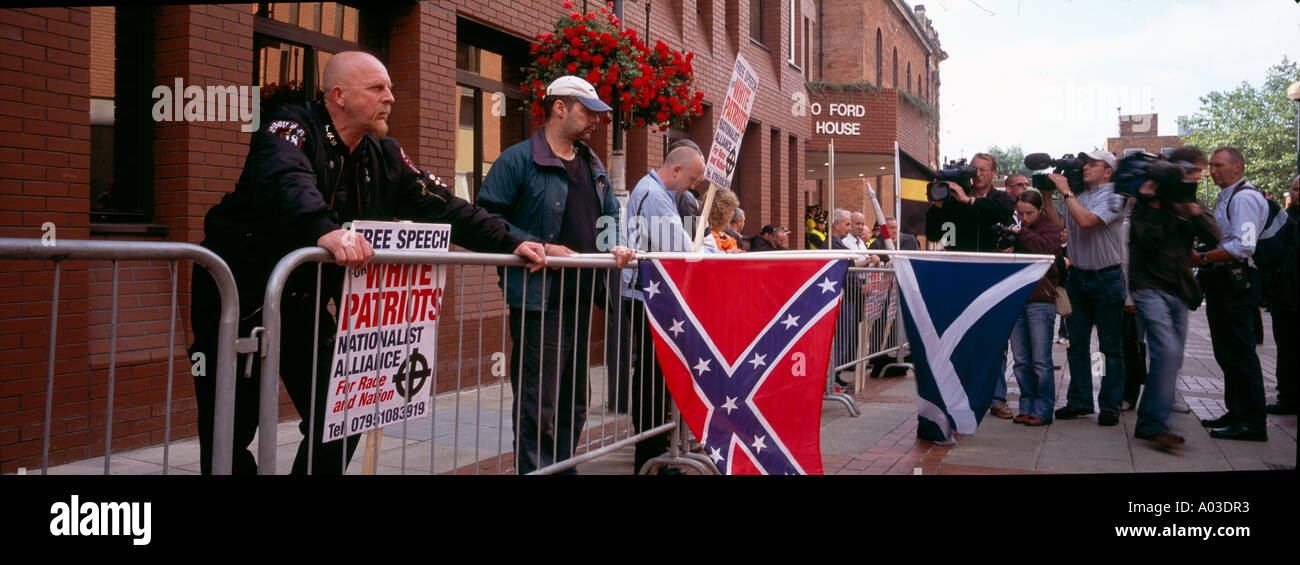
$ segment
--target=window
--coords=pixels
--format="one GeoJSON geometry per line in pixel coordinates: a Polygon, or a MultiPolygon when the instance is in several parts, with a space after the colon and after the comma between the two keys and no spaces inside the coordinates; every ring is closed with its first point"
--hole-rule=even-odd
{"type": "Polygon", "coordinates": [[[529,42],[466,19],[459,19],[457,25],[457,82],[454,93],[456,120],[454,193],[458,196],[472,201],[494,162],[506,148],[529,137],[528,122],[531,118],[523,103],[520,69],[528,64],[529,42]]]}
{"type": "Polygon", "coordinates": [[[254,66],[255,78],[262,94],[261,109],[264,117],[285,104],[306,102],[318,98],[322,93],[321,81],[324,67],[334,53],[350,50],[362,50],[358,42],[360,16],[358,9],[337,3],[259,3],[252,6],[254,16],[254,66]]]}
{"type": "Polygon", "coordinates": [[[1172,147],[1161,147],[1160,154],[1168,159],[1169,155],[1177,148],[1172,147]]]}
{"type": "Polygon", "coordinates": [[[910,62],[907,64],[906,75],[906,88],[908,92],[912,92],[912,77],[911,73],[910,62]]]}
{"type": "Polygon", "coordinates": [[[1144,152],[1146,148],[1125,148],[1123,152],[1123,157],[1127,157],[1137,153],[1144,152]]]}
{"type": "Polygon", "coordinates": [[[91,7],[90,84],[90,217],[91,222],[146,223],[153,220],[152,129],[154,124],[151,114],[154,98],[153,50],[155,9],[150,6],[91,7]]]}
{"type": "Polygon", "coordinates": [[[798,65],[797,57],[799,52],[797,38],[797,21],[798,23],[796,0],[789,0],[790,14],[788,32],[788,62],[793,65],[798,65]]]}
{"type": "Polygon", "coordinates": [[[897,50],[895,47],[893,50],[893,63],[892,80],[891,87],[897,89],[899,84],[898,79],[898,61],[897,50]]]}
{"type": "Polygon", "coordinates": [[[812,80],[811,69],[811,48],[812,28],[810,19],[805,17],[803,31],[803,65],[805,82],[812,80]]]}
{"type": "Polygon", "coordinates": [[[764,35],[764,0],[749,0],[749,5],[750,9],[749,13],[750,17],[749,22],[749,35],[752,40],[761,44],[765,44],[764,35]]]}
{"type": "Polygon", "coordinates": [[[880,29],[878,27],[876,35],[876,63],[875,68],[876,72],[875,77],[875,83],[877,87],[881,86],[882,76],[882,37],[880,29]]]}

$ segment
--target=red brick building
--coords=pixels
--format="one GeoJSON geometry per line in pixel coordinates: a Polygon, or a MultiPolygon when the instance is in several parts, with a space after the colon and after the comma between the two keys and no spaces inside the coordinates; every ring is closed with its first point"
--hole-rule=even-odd
{"type": "Polygon", "coordinates": [[[1113,153],[1119,159],[1136,152],[1147,152],[1159,155],[1165,155],[1184,144],[1180,136],[1158,136],[1158,114],[1140,114],[1136,115],[1121,115],[1118,119],[1119,133],[1118,137],[1107,138],[1106,150],[1113,153]]]}
{"type": "MultiPolygon", "coordinates": [[[[250,109],[213,88],[259,86],[263,97],[300,100],[319,86],[321,68],[333,53],[357,48],[375,53],[390,69],[396,99],[390,132],[419,165],[455,180],[458,194],[472,199],[498,153],[533,131],[518,87],[532,38],[569,13],[558,0],[361,3],[235,4],[4,9],[0,18],[0,237],[40,238],[44,222],[54,223],[59,239],[201,242],[204,213],[232,188],[243,167],[251,123],[240,115],[250,109]],[[191,108],[186,88],[200,88],[201,104],[191,108]],[[157,102],[174,92],[175,107],[157,102]]],[[[810,117],[791,108],[810,93],[805,82],[872,83],[871,116],[893,114],[865,131],[856,150],[878,153],[898,140],[919,159],[933,162],[937,153],[936,119],[924,109],[937,107],[938,63],[943,57],[921,6],[914,11],[900,0],[679,0],[671,2],[625,2],[624,24],[684,52],[693,50],[697,88],[705,94],[705,115],[686,131],[639,128],[627,133],[624,160],[628,188],[660,161],[668,141],[686,136],[708,147],[733,60],[741,52],[758,73],[760,84],[733,185],[748,216],[747,236],[768,222],[788,225],[801,242],[804,206],[821,201],[825,184],[809,178],[808,152],[821,151],[810,117]]],[[[176,351],[166,351],[171,279],[166,263],[123,262],[120,274],[112,446],[115,451],[161,442],[168,358],[175,360],[172,438],[194,434],[194,404],[188,357],[188,265],[179,271],[181,311],[176,351]]],[[[104,453],[112,266],[106,263],[69,261],[62,263],[50,461],[51,465],[104,453]]],[[[0,260],[0,473],[39,465],[54,277],[51,262],[0,260]]],[[[455,367],[481,368],[491,363],[490,353],[474,350],[479,319],[498,320],[484,325],[483,339],[500,344],[502,306],[494,274],[451,270],[447,288],[445,313],[443,335],[470,335],[461,351],[447,342],[440,353],[438,391],[453,389],[455,367]]],[[[613,137],[606,127],[592,145],[609,163],[613,137]]]]}
{"type": "Polygon", "coordinates": [[[922,164],[937,169],[938,151],[939,63],[947,58],[923,6],[911,7],[899,0],[857,1],[841,0],[822,3],[824,21],[822,81],[809,84],[810,110],[815,127],[807,151],[807,177],[818,179],[817,190],[808,200],[865,213],[869,225],[877,221],[867,198],[867,183],[874,187],[884,214],[895,215],[894,143],[922,164]],[[835,184],[832,204],[828,183],[828,150],[831,138],[835,140],[835,184]]]}

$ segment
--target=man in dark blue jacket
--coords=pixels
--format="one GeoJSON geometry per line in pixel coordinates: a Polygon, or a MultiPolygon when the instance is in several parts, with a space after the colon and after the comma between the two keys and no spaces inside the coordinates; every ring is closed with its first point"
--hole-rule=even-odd
{"type": "MultiPolygon", "coordinates": [[[[341,226],[349,221],[410,219],[451,224],[452,242],[476,251],[520,254],[537,270],[546,262],[540,245],[511,234],[505,223],[452,194],[440,180],[416,167],[396,141],[386,136],[393,98],[389,76],[381,61],[363,52],[343,52],[332,57],[323,72],[324,97],[307,105],[289,105],[272,114],[265,128],[253,133],[243,172],[234,190],[205,215],[205,245],[229,264],[238,286],[241,304],[240,336],[261,324],[261,302],[270,272],[281,258],[295,249],[319,245],[332,253],[338,265],[324,268],[319,305],[313,268],[298,269],[288,280],[282,297],[281,376],[303,423],[299,426],[304,436],[292,469],[295,474],[308,472],[308,446],[313,474],[342,474],[356,444],[356,437],[343,441],[321,443],[335,323],[325,302],[340,295],[344,268],[362,268],[374,254],[367,241],[341,226]],[[319,346],[315,383],[315,426],[310,426],[313,346],[319,346]],[[319,311],[321,343],[313,343],[312,323],[319,311]]],[[[256,464],[248,447],[256,430],[260,364],[254,363],[251,378],[237,375],[233,473],[255,473],[256,464]]],[[[206,270],[194,269],[191,317],[195,340],[190,352],[215,358],[220,298],[206,270]]],[[[211,472],[215,376],[195,376],[202,472],[211,472]]]]}
{"type": "MultiPolygon", "coordinates": [[[[619,200],[614,196],[605,168],[585,141],[591,137],[603,113],[610,110],[589,83],[577,77],[565,76],[552,81],[543,100],[546,122],[531,138],[507,148],[492,165],[475,202],[508,222],[511,234],[519,239],[543,242],[546,255],[561,256],[601,252],[613,253],[621,269],[635,254],[623,245],[619,200]]],[[[593,296],[604,297],[593,277],[605,280],[610,274],[581,270],[526,274],[519,268],[503,269],[502,283],[508,305],[512,347],[511,358],[515,459],[517,472],[522,475],[570,458],[586,421],[587,379],[590,312],[593,296]]],[[[618,284],[615,277],[608,284],[618,284]]]]}

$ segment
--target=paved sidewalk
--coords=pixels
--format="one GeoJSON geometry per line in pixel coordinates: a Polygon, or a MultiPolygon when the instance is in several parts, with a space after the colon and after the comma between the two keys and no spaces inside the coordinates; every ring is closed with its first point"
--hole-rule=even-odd
{"type": "MultiPolygon", "coordinates": [[[[1244,442],[1212,439],[1198,421],[1224,414],[1222,374],[1214,360],[1203,310],[1191,314],[1186,355],[1176,391],[1194,412],[1172,414],[1169,422],[1172,430],[1188,439],[1186,444],[1172,451],[1161,450],[1151,442],[1133,438],[1135,411],[1123,412],[1119,426],[1101,428],[1091,416],[1030,428],[986,415],[976,434],[958,437],[954,445],[938,445],[916,437],[916,388],[913,376],[871,380],[855,393],[861,415],[853,418],[839,402],[823,403],[822,448],[826,475],[938,474],[1113,473],[1295,469],[1297,416],[1268,416],[1268,442],[1244,442]]],[[[425,474],[429,473],[490,474],[513,473],[509,390],[494,384],[474,390],[439,395],[434,420],[386,427],[377,467],[378,474],[425,474]]],[[[584,445],[591,450],[602,448],[614,437],[627,437],[627,418],[595,406],[590,415],[584,445]]],[[[161,474],[162,446],[112,454],[113,474],[161,474]]],[[[632,474],[633,449],[621,448],[577,467],[581,474],[632,474]]],[[[197,440],[175,441],[169,451],[169,474],[196,474],[198,470],[197,440]]],[[[296,421],[281,423],[277,433],[277,466],[280,473],[288,472],[300,437],[296,421]]],[[[1264,345],[1258,347],[1269,402],[1275,398],[1276,347],[1268,331],[1264,345]]],[[[51,468],[53,474],[102,474],[102,457],[51,468]]],[[[1058,405],[1062,407],[1069,378],[1065,367],[1065,346],[1055,345],[1058,405]]],[[[604,371],[591,371],[592,398],[603,398],[604,371]]],[[[1009,405],[1015,406],[1019,391],[1013,377],[1008,380],[1009,405]]],[[[349,467],[348,474],[362,474],[361,448],[349,467]]],[[[1268,312],[1264,314],[1266,328],[1271,328],[1268,312]]]]}
{"type": "MultiPolygon", "coordinates": [[[[1186,356],[1176,388],[1178,396],[1190,406],[1192,414],[1172,413],[1169,422],[1172,431],[1186,437],[1187,444],[1167,452],[1149,441],[1134,438],[1135,411],[1122,412],[1119,426],[1099,427],[1095,415],[1072,420],[1059,420],[1049,426],[1028,427],[987,415],[974,435],[959,437],[954,445],[946,446],[916,438],[915,384],[911,376],[873,381],[856,394],[863,417],[851,418],[843,407],[827,402],[823,417],[823,455],[826,474],[1011,474],[1034,473],[1115,473],[1295,469],[1297,416],[1268,416],[1268,442],[1248,442],[1213,439],[1198,421],[1224,414],[1222,374],[1213,356],[1203,309],[1191,314],[1186,356]]],[[[1264,345],[1258,347],[1269,402],[1275,398],[1276,347],[1269,332],[1264,345]]],[[[1065,360],[1065,345],[1056,344],[1053,351],[1057,372],[1057,407],[1064,405],[1069,378],[1065,360]]],[[[1014,409],[1019,391],[1014,378],[1008,380],[1008,402],[1014,409]]],[[[1268,312],[1264,314],[1266,328],[1271,328],[1268,312]]],[[[1100,377],[1094,377],[1094,390],[1098,390],[1100,377]]]]}

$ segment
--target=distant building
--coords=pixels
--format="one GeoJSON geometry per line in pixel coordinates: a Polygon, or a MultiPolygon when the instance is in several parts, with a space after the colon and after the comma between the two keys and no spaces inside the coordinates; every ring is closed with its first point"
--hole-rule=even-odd
{"type": "Polygon", "coordinates": [[[1118,159],[1132,154],[1143,151],[1155,154],[1167,155],[1175,149],[1184,146],[1180,136],[1158,136],[1158,114],[1136,114],[1134,115],[1120,115],[1119,120],[1119,136],[1107,139],[1106,150],[1115,154],[1118,159]]]}

